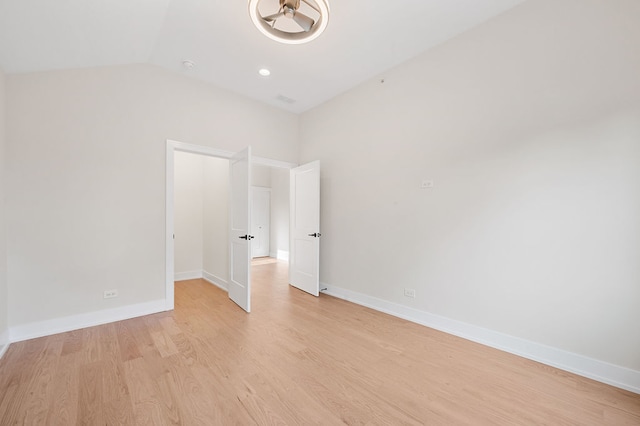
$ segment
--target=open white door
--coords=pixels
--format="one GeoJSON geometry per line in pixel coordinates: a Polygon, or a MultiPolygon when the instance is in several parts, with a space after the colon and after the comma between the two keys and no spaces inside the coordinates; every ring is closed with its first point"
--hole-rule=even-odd
{"type": "Polygon", "coordinates": [[[246,311],[250,313],[250,289],[251,279],[250,275],[251,243],[252,236],[249,234],[251,214],[250,209],[250,182],[251,160],[251,147],[247,148],[231,157],[230,162],[229,227],[229,259],[230,263],[228,292],[229,298],[246,311]]]}
{"type": "Polygon", "coordinates": [[[320,229],[320,161],[315,161],[290,170],[290,241],[289,280],[291,285],[318,297],[319,294],[319,253],[320,229]]]}

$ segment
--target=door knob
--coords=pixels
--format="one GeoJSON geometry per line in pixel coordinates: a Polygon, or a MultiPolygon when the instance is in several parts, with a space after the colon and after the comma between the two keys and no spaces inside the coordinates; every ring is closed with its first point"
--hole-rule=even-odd
{"type": "Polygon", "coordinates": [[[321,235],[321,233],[314,233],[312,234],[308,234],[308,236],[316,237],[320,237],[321,235]]]}
{"type": "Polygon", "coordinates": [[[255,238],[255,236],[247,235],[242,235],[244,236],[239,236],[240,239],[250,240],[255,238]]]}

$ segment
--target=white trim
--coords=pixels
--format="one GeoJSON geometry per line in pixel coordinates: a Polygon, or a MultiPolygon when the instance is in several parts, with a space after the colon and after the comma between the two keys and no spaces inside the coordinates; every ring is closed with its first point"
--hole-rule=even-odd
{"type": "Polygon", "coordinates": [[[10,334],[9,329],[5,329],[0,335],[0,359],[3,359],[2,358],[8,349],[10,345],[10,334]]]}
{"type": "Polygon", "coordinates": [[[277,260],[289,261],[289,251],[281,250],[278,249],[277,251],[277,255],[275,252],[272,256],[270,253],[270,257],[273,257],[279,259],[277,260]]]}
{"type": "Polygon", "coordinates": [[[7,344],[0,346],[0,359],[2,359],[2,358],[7,351],[10,345],[10,343],[7,343],[7,344]]]}
{"type": "Polygon", "coordinates": [[[199,279],[203,278],[203,274],[202,270],[194,270],[192,271],[178,272],[174,274],[174,281],[181,281],[186,280],[199,279]]]}
{"type": "MultiPolygon", "coordinates": [[[[227,159],[229,159],[236,153],[231,151],[222,150],[205,146],[186,143],[167,139],[167,146],[171,145],[175,150],[192,153],[227,159]]],[[[297,167],[298,165],[294,163],[257,156],[252,156],[252,163],[270,167],[289,169],[297,167]]]]}
{"type": "Polygon", "coordinates": [[[216,286],[223,290],[228,292],[228,281],[217,276],[206,271],[203,271],[203,279],[216,286]]]}
{"type": "Polygon", "coordinates": [[[174,156],[177,142],[169,141],[168,139],[166,147],[165,205],[165,295],[165,306],[166,310],[170,310],[174,309],[174,276],[175,272],[174,255],[174,250],[175,242],[174,235],[175,231],[174,226],[174,156]]]}
{"type": "Polygon", "coordinates": [[[167,139],[167,147],[170,147],[174,150],[215,157],[227,159],[231,158],[235,153],[230,151],[222,150],[206,146],[191,144],[167,139]]]}
{"type": "Polygon", "coordinates": [[[252,156],[252,163],[264,166],[286,169],[291,169],[299,166],[295,163],[288,162],[277,160],[275,160],[263,157],[256,156],[252,156]]]}
{"type": "Polygon", "coordinates": [[[481,327],[444,317],[342,288],[322,283],[321,287],[326,289],[323,293],[401,318],[485,345],[592,379],[601,382],[633,392],[640,394],[640,371],[630,369],[594,359],[581,355],[512,336],[481,327]]]}
{"type": "Polygon", "coordinates": [[[161,299],[142,303],[75,315],[48,320],[28,323],[10,328],[10,334],[11,342],[16,342],[60,333],[104,324],[156,313],[165,311],[165,300],[161,299]]]}

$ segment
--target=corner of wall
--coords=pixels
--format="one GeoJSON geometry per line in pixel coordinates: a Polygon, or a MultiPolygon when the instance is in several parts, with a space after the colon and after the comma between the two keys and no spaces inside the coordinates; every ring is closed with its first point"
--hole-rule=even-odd
{"type": "Polygon", "coordinates": [[[218,277],[217,276],[206,271],[203,271],[202,274],[203,275],[203,279],[214,285],[219,288],[225,291],[228,291],[228,283],[225,279],[218,277]]]}
{"type": "Polygon", "coordinates": [[[193,271],[176,272],[174,275],[174,281],[177,281],[190,280],[203,278],[202,271],[203,270],[191,270],[193,271]]]}
{"type": "Polygon", "coordinates": [[[6,329],[4,331],[0,333],[0,359],[3,359],[2,358],[8,349],[10,344],[10,340],[9,331],[10,330],[6,329]]]}

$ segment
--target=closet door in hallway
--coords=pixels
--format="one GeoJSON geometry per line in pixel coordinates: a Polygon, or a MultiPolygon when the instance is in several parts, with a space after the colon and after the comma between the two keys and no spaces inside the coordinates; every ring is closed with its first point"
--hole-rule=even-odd
{"type": "Polygon", "coordinates": [[[271,188],[252,187],[252,204],[251,227],[251,234],[255,237],[251,242],[252,254],[252,258],[269,256],[270,244],[270,221],[271,199],[271,188]]]}

